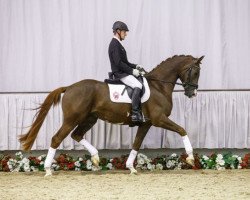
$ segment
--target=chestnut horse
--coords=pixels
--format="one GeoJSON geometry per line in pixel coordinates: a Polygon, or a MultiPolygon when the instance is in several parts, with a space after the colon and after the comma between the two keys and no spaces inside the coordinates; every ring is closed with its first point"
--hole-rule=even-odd
{"type": "MultiPolygon", "coordinates": [[[[45,163],[46,175],[51,175],[50,167],[56,150],[62,141],[73,130],[71,137],[85,146],[91,152],[93,164],[98,166],[99,162],[98,151],[82,137],[90,129],[91,129],[98,119],[114,123],[135,126],[127,114],[131,111],[131,105],[126,103],[112,103],[109,96],[109,89],[106,83],[95,80],[83,80],[66,87],[61,87],[51,92],[39,108],[36,118],[27,134],[21,135],[19,139],[22,144],[23,150],[27,151],[31,149],[34,142],[46,116],[52,105],[58,104],[61,98],[61,93],[65,93],[62,99],[63,123],[57,132],[52,138],[51,145],[45,163]]],[[[185,148],[188,155],[186,162],[192,165],[194,161],[193,154],[193,149],[187,135],[186,130],[169,119],[172,108],[172,95],[174,87],[178,78],[182,81],[181,85],[184,87],[185,95],[190,98],[196,95],[200,69],[200,63],[204,56],[199,58],[195,58],[189,55],[187,56],[181,55],[169,58],[161,63],[144,76],[148,82],[151,94],[149,99],[142,106],[142,112],[148,120],[138,126],[137,134],[134,141],[132,150],[127,161],[126,165],[131,171],[131,173],[136,173],[133,164],[139,149],[146,134],[151,126],[159,127],[176,132],[182,137],[185,148]]]]}

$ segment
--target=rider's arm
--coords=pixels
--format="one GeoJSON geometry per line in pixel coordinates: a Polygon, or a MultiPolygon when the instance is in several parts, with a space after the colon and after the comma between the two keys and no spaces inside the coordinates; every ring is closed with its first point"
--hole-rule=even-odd
{"type": "Polygon", "coordinates": [[[133,64],[127,61],[127,64],[134,69],[136,69],[136,66],[138,65],[134,64],[133,64]]]}
{"type": "Polygon", "coordinates": [[[130,65],[129,63],[126,63],[122,61],[119,47],[115,47],[112,51],[111,55],[115,65],[122,71],[127,73],[128,74],[132,75],[133,73],[133,64],[130,65]]]}

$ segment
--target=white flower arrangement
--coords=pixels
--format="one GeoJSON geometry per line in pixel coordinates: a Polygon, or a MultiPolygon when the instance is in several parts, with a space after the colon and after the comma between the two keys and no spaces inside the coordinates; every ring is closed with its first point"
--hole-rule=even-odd
{"type": "MultiPolygon", "coordinates": [[[[15,170],[17,167],[17,160],[15,160],[11,158],[12,159],[9,159],[8,163],[7,161],[8,168],[9,168],[11,172],[15,170]]],[[[19,171],[19,170],[18,169],[18,171],[19,171]]]]}
{"type": "Polygon", "coordinates": [[[38,172],[39,171],[37,167],[36,169],[34,166],[32,166],[30,167],[31,171],[36,172],[38,172]]]}
{"type": "Polygon", "coordinates": [[[92,164],[91,160],[87,160],[86,167],[88,170],[92,170],[92,164]]]}
{"type": "MultiPolygon", "coordinates": [[[[233,155],[232,157],[237,159],[237,160],[239,164],[238,163],[237,169],[241,169],[243,167],[240,165],[242,162],[242,158],[241,157],[237,155],[233,155]]],[[[232,165],[233,168],[231,169],[235,169],[235,167],[236,166],[232,165]]]]}
{"type": "Polygon", "coordinates": [[[23,156],[22,151],[21,153],[20,151],[15,154],[17,160],[22,160],[23,158],[23,156]]]}
{"type": "Polygon", "coordinates": [[[150,163],[147,164],[147,169],[149,170],[153,170],[152,164],[150,163]]]}
{"type": "Polygon", "coordinates": [[[76,161],[74,163],[75,167],[75,171],[81,171],[81,163],[83,160],[83,158],[82,157],[78,157],[76,161]]]}
{"type": "Polygon", "coordinates": [[[112,163],[108,163],[106,167],[110,170],[114,169],[113,168],[113,167],[112,163]]]}
{"type": "Polygon", "coordinates": [[[156,165],[155,169],[158,170],[162,170],[163,169],[163,165],[159,163],[157,164],[156,165]]]}
{"type": "Polygon", "coordinates": [[[53,162],[51,166],[52,170],[57,171],[61,168],[60,167],[58,164],[54,163],[53,162]]]}
{"type": "Polygon", "coordinates": [[[205,160],[209,160],[209,158],[205,155],[204,155],[201,157],[205,160]]]}
{"type": "Polygon", "coordinates": [[[216,158],[216,169],[219,170],[224,170],[225,168],[225,162],[223,158],[222,154],[218,154],[216,158]]]}
{"type": "Polygon", "coordinates": [[[80,164],[79,160],[74,163],[77,168],[80,168],[81,164],[80,164]]]}
{"type": "Polygon", "coordinates": [[[79,157],[78,159],[80,162],[83,161],[83,158],[79,157]]]}
{"type": "Polygon", "coordinates": [[[17,172],[22,171],[26,172],[30,172],[31,171],[30,166],[30,160],[26,158],[22,158],[24,159],[18,161],[16,160],[10,159],[9,161],[11,162],[8,162],[8,164],[10,171],[17,172]]]}
{"type": "Polygon", "coordinates": [[[46,156],[45,154],[44,154],[40,156],[39,155],[38,160],[43,161],[45,160],[46,156]]]}
{"type": "Polygon", "coordinates": [[[139,168],[143,170],[155,170],[155,166],[153,166],[151,162],[153,161],[150,159],[145,155],[141,153],[140,152],[137,156],[137,164],[136,168],[139,168]]]}
{"type": "MultiPolygon", "coordinates": [[[[79,171],[83,170],[94,171],[103,170],[124,169],[126,168],[125,163],[127,158],[124,156],[120,158],[113,158],[109,159],[105,158],[100,162],[100,167],[95,167],[88,156],[84,158],[78,157],[77,160],[70,156],[61,154],[60,156],[66,156],[59,159],[53,160],[52,169],[55,171],[62,169],[63,170],[72,170],[79,171]]],[[[225,154],[212,154],[211,156],[201,155],[200,158],[197,154],[196,161],[198,157],[200,162],[197,162],[197,169],[215,169],[219,170],[232,169],[240,169],[249,167],[247,156],[243,158],[237,155],[233,155],[232,153],[227,153],[225,154]]],[[[44,171],[44,163],[46,156],[42,155],[38,157],[31,157],[27,158],[23,156],[22,152],[17,152],[14,159],[9,156],[0,155],[0,162],[2,162],[0,170],[2,171],[21,172],[40,171],[44,171]]],[[[136,168],[143,170],[149,170],[153,171],[156,170],[171,169],[176,170],[185,169],[189,169],[186,163],[183,162],[184,155],[179,156],[174,153],[169,156],[162,156],[154,158],[153,160],[147,157],[146,155],[139,153],[137,157],[137,163],[136,168]]]]}
{"type": "Polygon", "coordinates": [[[178,169],[181,169],[181,165],[182,165],[180,161],[179,163],[179,156],[176,154],[175,153],[171,154],[168,158],[167,156],[166,164],[166,168],[169,169],[176,169],[174,170],[178,169]]]}
{"type": "Polygon", "coordinates": [[[209,158],[205,155],[203,155],[200,160],[200,162],[202,165],[204,169],[209,169],[208,163],[211,162],[209,158]]]}

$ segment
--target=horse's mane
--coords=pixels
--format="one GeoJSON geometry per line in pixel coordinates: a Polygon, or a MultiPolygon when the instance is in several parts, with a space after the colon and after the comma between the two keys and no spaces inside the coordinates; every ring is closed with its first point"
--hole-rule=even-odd
{"type": "Polygon", "coordinates": [[[155,67],[149,72],[149,74],[162,65],[168,64],[166,63],[169,62],[169,63],[173,61],[172,60],[179,58],[184,58],[182,57],[189,58],[187,57],[195,59],[194,58],[194,57],[190,55],[175,55],[171,57],[170,57],[165,60],[164,60],[155,67]]]}

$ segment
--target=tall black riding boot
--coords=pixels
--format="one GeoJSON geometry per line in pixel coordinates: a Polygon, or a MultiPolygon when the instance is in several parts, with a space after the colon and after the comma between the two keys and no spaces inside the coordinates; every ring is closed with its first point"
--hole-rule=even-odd
{"type": "Polygon", "coordinates": [[[140,105],[141,105],[141,99],[140,97],[141,89],[136,87],[133,92],[132,97],[132,115],[131,117],[133,122],[139,122],[139,123],[143,122],[143,117],[142,117],[140,105]]]}

